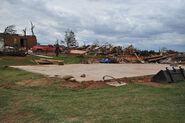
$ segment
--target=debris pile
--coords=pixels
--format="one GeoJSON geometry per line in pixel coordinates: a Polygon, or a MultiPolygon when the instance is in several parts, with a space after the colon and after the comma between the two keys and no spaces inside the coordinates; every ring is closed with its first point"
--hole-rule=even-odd
{"type": "Polygon", "coordinates": [[[181,53],[175,53],[171,54],[162,55],[164,54],[157,55],[154,55],[147,57],[144,58],[144,61],[148,63],[153,63],[168,64],[184,64],[185,62],[185,54],[181,53]]]}
{"type": "Polygon", "coordinates": [[[27,55],[25,51],[26,50],[20,49],[18,49],[14,47],[7,46],[5,47],[2,49],[1,48],[0,55],[1,56],[22,56],[23,57],[27,55]]]}
{"type": "Polygon", "coordinates": [[[93,44],[95,45],[91,45],[86,48],[86,50],[88,55],[97,55],[95,56],[100,55],[111,55],[109,54],[113,55],[117,55],[117,56],[122,54],[123,51],[121,46],[113,46],[110,44],[106,44],[101,46],[97,45],[93,44]]]}
{"type": "MultiPolygon", "coordinates": [[[[148,50],[142,51],[137,49],[132,45],[127,46],[129,47],[123,48],[120,46],[114,46],[110,44],[107,44],[101,45],[94,44],[92,45],[84,46],[77,49],[79,50],[70,49],[72,50],[68,49],[65,52],[73,54],[84,55],[104,56],[105,56],[105,59],[100,60],[99,63],[151,63],[170,64],[184,64],[185,62],[185,54],[183,53],[176,52],[169,50],[168,52],[162,53],[163,52],[147,51],[148,50]]],[[[84,61],[81,63],[85,63],[89,64],[94,62],[92,61],[88,61],[84,62],[84,61]]]]}

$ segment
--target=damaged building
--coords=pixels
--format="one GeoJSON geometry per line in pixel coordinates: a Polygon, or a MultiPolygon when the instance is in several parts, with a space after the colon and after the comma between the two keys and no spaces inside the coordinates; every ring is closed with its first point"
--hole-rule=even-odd
{"type": "Polygon", "coordinates": [[[3,41],[4,46],[10,46],[12,47],[16,45],[20,48],[24,48],[26,47],[27,49],[32,48],[32,47],[37,45],[37,39],[35,35],[24,35],[14,34],[0,33],[0,39],[2,43],[3,41]]]}

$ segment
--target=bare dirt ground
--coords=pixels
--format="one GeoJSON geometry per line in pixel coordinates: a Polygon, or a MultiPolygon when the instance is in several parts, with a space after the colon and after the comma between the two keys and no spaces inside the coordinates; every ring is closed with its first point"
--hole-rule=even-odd
{"type": "MultiPolygon", "coordinates": [[[[106,87],[112,87],[112,86],[105,84],[108,82],[116,82],[115,80],[97,81],[87,81],[79,82],[69,81],[65,81],[60,78],[52,77],[54,78],[46,78],[35,80],[28,80],[17,82],[16,81],[16,85],[24,86],[26,87],[41,86],[45,86],[50,85],[56,82],[60,82],[56,85],[63,88],[70,88],[74,90],[74,91],[78,91],[85,90],[89,88],[96,88],[108,86],[106,87]]],[[[119,80],[121,82],[128,83],[126,84],[140,83],[144,85],[151,86],[157,86],[155,87],[163,86],[167,86],[170,84],[156,83],[151,81],[153,75],[147,75],[149,76],[132,77],[125,77],[120,79],[116,79],[119,80]]],[[[3,85],[7,87],[8,87],[7,83],[6,85],[3,85]]]]}
{"type": "Polygon", "coordinates": [[[152,82],[152,77],[155,75],[149,75],[145,76],[133,77],[127,78],[123,78],[119,80],[121,81],[129,84],[130,83],[139,83],[150,86],[165,86],[169,84],[160,83],[152,82]]]}
{"type": "MultiPolygon", "coordinates": [[[[81,90],[89,88],[97,88],[107,86],[111,87],[105,83],[108,82],[115,81],[113,80],[108,80],[106,81],[85,81],[80,83],[78,82],[73,82],[67,81],[60,84],[61,87],[70,88],[75,88],[77,90],[81,90]]],[[[164,86],[168,86],[168,84],[159,83],[153,82],[151,81],[153,76],[154,75],[148,75],[148,76],[132,77],[127,77],[119,79],[116,80],[119,80],[121,82],[128,83],[126,84],[138,83],[149,86],[157,86],[155,87],[164,86]]]]}
{"type": "Polygon", "coordinates": [[[56,78],[45,78],[41,79],[34,80],[30,79],[32,80],[28,80],[17,82],[16,81],[16,85],[19,85],[27,87],[39,86],[43,86],[52,84],[56,82],[56,81],[60,81],[62,79],[56,78]]]}
{"type": "Polygon", "coordinates": [[[108,75],[112,76],[115,78],[134,77],[150,75],[154,75],[155,74],[161,70],[164,70],[166,67],[171,68],[169,65],[165,64],[69,64],[71,65],[66,65],[62,66],[58,65],[44,65],[24,66],[12,66],[12,67],[24,70],[31,72],[42,74],[50,77],[54,77],[56,76],[60,78],[62,78],[67,75],[72,75],[76,80],[80,82],[85,81],[101,81],[103,77],[103,76],[108,75]],[[86,75],[86,77],[81,77],[82,73],[86,75]]]}

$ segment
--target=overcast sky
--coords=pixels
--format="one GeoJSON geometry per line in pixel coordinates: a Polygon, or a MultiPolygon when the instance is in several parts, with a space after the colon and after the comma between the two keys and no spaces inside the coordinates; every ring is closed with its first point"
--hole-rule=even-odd
{"type": "Polygon", "coordinates": [[[121,45],[125,47],[129,44],[132,44],[136,47],[140,49],[150,49],[157,50],[162,47],[166,47],[169,49],[185,52],[185,0],[0,0],[0,31],[2,32],[6,26],[14,24],[21,35],[22,29],[26,27],[28,31],[27,33],[30,34],[30,19],[35,25],[35,33],[39,42],[42,44],[55,43],[56,39],[64,40],[65,31],[68,29],[72,29],[75,33],[77,39],[80,44],[84,43],[89,44],[97,40],[101,42],[109,42],[115,45],[121,45]]]}

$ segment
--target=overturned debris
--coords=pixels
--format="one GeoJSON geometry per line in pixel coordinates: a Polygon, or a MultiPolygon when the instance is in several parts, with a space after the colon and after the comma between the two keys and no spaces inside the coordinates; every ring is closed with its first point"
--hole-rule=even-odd
{"type": "Polygon", "coordinates": [[[80,50],[70,50],[70,53],[73,54],[77,54],[81,55],[86,53],[88,51],[80,50]]]}
{"type": "Polygon", "coordinates": [[[179,69],[175,69],[173,66],[173,70],[169,70],[167,67],[166,70],[162,70],[155,75],[152,79],[152,81],[157,82],[165,83],[169,83],[183,81],[185,80],[185,72],[183,68],[179,67],[179,69]]]}
{"type": "Polygon", "coordinates": [[[38,60],[36,60],[34,61],[38,64],[53,64],[53,62],[49,61],[46,59],[42,59],[38,60]]]}
{"type": "Polygon", "coordinates": [[[47,59],[42,58],[38,60],[36,60],[34,61],[38,64],[53,64],[58,63],[58,65],[64,65],[64,64],[61,60],[47,59]]]}
{"type": "Polygon", "coordinates": [[[107,75],[105,75],[104,77],[103,75],[103,80],[105,83],[106,79],[106,78],[110,78],[114,81],[109,80],[109,82],[106,82],[106,84],[111,86],[118,87],[123,86],[128,84],[123,82],[122,82],[115,78],[111,76],[107,75]]]}
{"type": "Polygon", "coordinates": [[[13,47],[7,46],[3,48],[4,49],[0,51],[0,56],[18,56],[25,57],[27,55],[25,51],[22,49],[18,49],[13,47]]]}
{"type": "Polygon", "coordinates": [[[86,76],[86,74],[83,74],[79,77],[85,78],[86,76]]]}
{"type": "Polygon", "coordinates": [[[41,55],[31,54],[34,56],[40,57],[43,58],[52,59],[53,57],[41,55]]]}
{"type": "Polygon", "coordinates": [[[65,80],[69,80],[75,77],[71,75],[66,75],[61,78],[65,80]]]}

